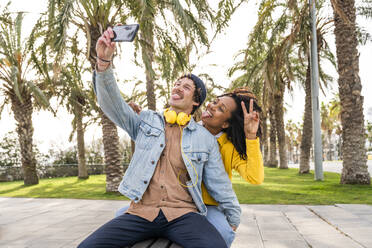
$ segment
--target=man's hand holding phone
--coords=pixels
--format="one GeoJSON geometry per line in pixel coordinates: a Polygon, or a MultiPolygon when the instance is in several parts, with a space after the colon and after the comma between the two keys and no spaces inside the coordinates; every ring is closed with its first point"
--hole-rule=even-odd
{"type": "Polygon", "coordinates": [[[109,66],[112,60],[113,55],[115,51],[115,42],[121,42],[125,41],[130,42],[134,39],[137,33],[139,28],[139,24],[133,24],[127,25],[117,24],[119,25],[113,27],[113,28],[109,27],[98,40],[96,45],[97,61],[97,67],[98,71],[102,71],[106,70],[109,66]]]}
{"type": "Polygon", "coordinates": [[[113,30],[110,26],[101,36],[98,40],[96,44],[97,64],[97,70],[99,71],[103,71],[107,69],[110,65],[114,53],[116,48],[115,42],[110,41],[114,36],[113,30]]]}

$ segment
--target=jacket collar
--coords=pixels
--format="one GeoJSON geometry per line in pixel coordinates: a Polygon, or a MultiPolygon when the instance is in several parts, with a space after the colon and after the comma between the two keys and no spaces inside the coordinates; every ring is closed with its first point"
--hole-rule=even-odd
{"type": "Polygon", "coordinates": [[[197,125],[194,119],[193,118],[192,116],[187,126],[185,127],[187,128],[191,131],[194,131],[196,129],[196,125],[197,125]]]}

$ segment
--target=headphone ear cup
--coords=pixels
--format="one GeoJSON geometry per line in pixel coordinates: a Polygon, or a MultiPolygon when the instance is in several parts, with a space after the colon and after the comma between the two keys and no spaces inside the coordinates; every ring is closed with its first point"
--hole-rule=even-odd
{"type": "Polygon", "coordinates": [[[178,114],[177,117],[177,124],[182,126],[187,124],[190,120],[191,119],[191,115],[187,115],[186,113],[182,112],[178,114]]]}
{"type": "Polygon", "coordinates": [[[172,124],[176,123],[177,119],[177,114],[174,110],[170,110],[168,109],[164,111],[164,115],[166,122],[172,124]]]}

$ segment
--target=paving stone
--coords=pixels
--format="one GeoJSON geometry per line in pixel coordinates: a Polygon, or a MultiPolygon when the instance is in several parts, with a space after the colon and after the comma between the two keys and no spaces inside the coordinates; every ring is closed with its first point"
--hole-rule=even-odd
{"type": "MultiPolygon", "coordinates": [[[[307,247],[318,248],[360,248],[372,247],[372,206],[362,204],[354,205],[341,204],[334,206],[273,205],[242,205],[242,219],[232,248],[282,248],[286,247],[297,248],[307,247]]],[[[0,247],[12,248],[55,247],[69,248],[77,246],[91,233],[105,223],[113,218],[118,209],[130,203],[126,201],[82,200],[66,199],[42,199],[20,198],[0,198],[0,247]]]]}
{"type": "Polygon", "coordinates": [[[309,247],[305,241],[301,240],[277,240],[273,241],[264,241],[264,247],[267,248],[309,248],[309,247]]]}
{"type": "Polygon", "coordinates": [[[340,234],[332,235],[326,234],[322,234],[324,235],[316,235],[306,236],[305,238],[307,242],[312,246],[310,247],[319,248],[363,248],[363,247],[351,239],[345,236],[340,234]]]}
{"type": "Polygon", "coordinates": [[[265,241],[272,240],[270,241],[276,240],[274,241],[281,240],[303,240],[303,239],[299,233],[295,231],[267,231],[263,230],[261,231],[262,239],[265,241]]]}
{"type": "Polygon", "coordinates": [[[232,248],[264,248],[263,242],[262,241],[259,236],[252,235],[248,235],[243,238],[239,238],[243,235],[240,235],[238,234],[233,243],[231,247],[232,248]]]}

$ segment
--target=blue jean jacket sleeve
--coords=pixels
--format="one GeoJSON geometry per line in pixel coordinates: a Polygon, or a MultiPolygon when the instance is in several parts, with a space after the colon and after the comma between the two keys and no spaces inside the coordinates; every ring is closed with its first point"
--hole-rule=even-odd
{"type": "Polygon", "coordinates": [[[203,181],[208,191],[213,198],[219,203],[219,207],[224,213],[230,225],[237,227],[240,223],[241,209],[238,200],[234,191],[232,187],[232,183],[227,174],[222,163],[221,156],[218,147],[217,141],[215,139],[212,147],[213,147],[209,155],[209,158],[203,172],[203,181]]]}
{"type": "Polygon", "coordinates": [[[107,117],[118,126],[125,130],[133,140],[136,140],[138,130],[140,121],[140,118],[124,100],[117,85],[116,80],[114,76],[112,68],[110,68],[103,72],[93,72],[93,87],[96,94],[98,103],[100,107],[107,117]]]}

